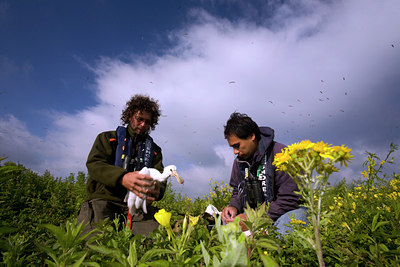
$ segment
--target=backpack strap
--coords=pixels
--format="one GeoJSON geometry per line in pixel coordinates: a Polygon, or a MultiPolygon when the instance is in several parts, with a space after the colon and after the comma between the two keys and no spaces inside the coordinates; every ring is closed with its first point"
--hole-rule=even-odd
{"type": "Polygon", "coordinates": [[[148,135],[145,136],[144,140],[138,140],[138,154],[136,159],[131,160],[133,149],[133,141],[131,136],[129,135],[127,127],[118,126],[116,130],[117,142],[114,165],[118,166],[122,168],[128,169],[128,164],[132,164],[132,162],[135,162],[135,169],[139,170],[145,167],[151,168],[154,153],[154,146],[153,139],[148,135]]]}
{"type": "Polygon", "coordinates": [[[130,138],[129,133],[127,136],[127,128],[122,126],[118,126],[116,130],[117,142],[114,165],[118,166],[122,168],[124,167],[123,164],[124,166],[125,157],[130,156],[132,151],[132,138],[130,138]]]}

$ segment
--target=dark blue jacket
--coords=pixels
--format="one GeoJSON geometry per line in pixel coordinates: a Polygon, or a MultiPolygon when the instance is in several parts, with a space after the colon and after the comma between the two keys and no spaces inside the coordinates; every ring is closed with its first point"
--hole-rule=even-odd
{"type": "MultiPolygon", "coordinates": [[[[274,178],[273,181],[273,198],[270,204],[268,214],[272,220],[276,221],[280,216],[287,212],[298,208],[300,201],[300,196],[293,191],[298,191],[298,187],[294,180],[287,174],[281,171],[276,171],[275,165],[273,167],[274,178]]],[[[273,156],[280,152],[286,146],[274,141],[274,130],[268,127],[260,127],[261,135],[261,140],[259,141],[258,148],[252,157],[247,161],[250,167],[249,170],[256,170],[260,164],[265,153],[269,146],[273,146],[272,152],[273,156]]],[[[238,213],[243,213],[246,206],[244,202],[244,194],[240,192],[244,186],[244,177],[241,175],[239,159],[237,157],[233,164],[230,181],[230,185],[233,189],[231,200],[229,206],[235,207],[238,211],[238,213]]],[[[254,172],[253,175],[257,175],[254,172]]]]}

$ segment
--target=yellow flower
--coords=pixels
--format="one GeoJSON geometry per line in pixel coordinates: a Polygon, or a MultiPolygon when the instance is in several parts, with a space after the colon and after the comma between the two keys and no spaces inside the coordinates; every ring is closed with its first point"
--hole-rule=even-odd
{"type": "Polygon", "coordinates": [[[380,163],[380,165],[383,165],[385,162],[383,159],[380,163]]]}
{"type": "Polygon", "coordinates": [[[313,150],[319,153],[323,153],[329,149],[329,147],[328,149],[329,144],[327,144],[322,141],[319,142],[314,144],[313,148],[312,146],[313,150]]]}
{"type": "Polygon", "coordinates": [[[160,209],[154,216],[155,218],[159,224],[165,227],[170,227],[170,223],[171,215],[173,215],[169,212],[165,211],[165,209],[160,209]]]}
{"type": "Polygon", "coordinates": [[[368,179],[368,175],[367,171],[364,170],[364,171],[360,173],[362,174],[364,178],[368,179]]]}
{"type": "Polygon", "coordinates": [[[189,224],[193,226],[194,226],[198,223],[199,219],[199,216],[197,216],[193,217],[189,215],[189,224]]]}
{"type": "Polygon", "coordinates": [[[330,206],[328,207],[332,210],[334,210],[334,206],[330,206]]]}
{"type": "Polygon", "coordinates": [[[352,204],[353,209],[355,210],[356,208],[356,203],[354,201],[352,204]]]}
{"type": "Polygon", "coordinates": [[[343,222],[341,226],[344,227],[349,228],[347,229],[351,230],[349,226],[346,222],[343,222]]]}
{"type": "Polygon", "coordinates": [[[291,218],[291,219],[290,223],[293,224],[301,224],[305,225],[307,223],[301,220],[298,220],[294,218],[291,218]]]}

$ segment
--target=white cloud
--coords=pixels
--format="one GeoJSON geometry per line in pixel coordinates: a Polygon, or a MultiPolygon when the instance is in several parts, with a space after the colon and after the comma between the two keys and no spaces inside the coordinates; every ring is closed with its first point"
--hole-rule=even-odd
{"type": "Polygon", "coordinates": [[[40,165],[42,161],[42,157],[47,155],[44,144],[42,139],[36,137],[31,135],[28,131],[26,125],[15,117],[11,115],[6,115],[8,116],[0,117],[0,146],[1,144],[0,156],[6,155],[8,161],[13,161],[17,163],[21,163],[26,164],[32,166],[36,166],[40,165]]]}
{"type": "MultiPolygon", "coordinates": [[[[271,27],[262,26],[252,21],[231,22],[198,10],[196,22],[170,33],[169,39],[176,41],[176,45],[161,55],[132,55],[130,59],[103,58],[93,68],[96,75],[95,93],[100,104],[73,114],[55,114],[52,128],[44,141],[46,145],[57,144],[54,150],[47,148],[42,156],[47,158],[40,168],[50,168],[60,176],[85,169],[84,164],[92,143],[97,133],[116,128],[122,108],[131,95],[138,93],[145,93],[159,100],[164,115],[152,135],[163,150],[164,164],[176,164],[186,180],[183,193],[201,195],[208,192],[208,179],[212,177],[228,181],[234,156],[223,136],[223,127],[232,112],[237,111],[247,113],[260,125],[267,125],[275,129],[278,141],[288,144],[301,139],[324,140],[335,145],[344,143],[357,150],[368,150],[387,145],[392,141],[399,143],[399,123],[395,124],[400,112],[394,100],[398,98],[400,46],[400,33],[395,26],[400,22],[397,12],[400,4],[396,1],[341,1],[329,5],[316,1],[303,1],[303,16],[287,5],[278,10],[271,27]]],[[[358,171],[359,166],[342,173],[353,177],[358,171]]],[[[12,124],[14,120],[8,119],[4,123],[12,124]]]]}

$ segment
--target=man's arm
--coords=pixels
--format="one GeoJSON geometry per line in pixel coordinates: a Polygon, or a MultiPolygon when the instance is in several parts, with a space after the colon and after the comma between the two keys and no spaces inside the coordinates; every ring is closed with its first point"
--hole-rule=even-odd
{"type": "Polygon", "coordinates": [[[103,184],[114,188],[120,185],[120,179],[128,172],[120,167],[114,165],[115,157],[115,153],[112,142],[116,141],[109,141],[115,138],[115,132],[104,132],[99,134],[96,139],[88,156],[87,160],[86,165],[88,169],[89,176],[94,180],[103,184]]]}
{"type": "Polygon", "coordinates": [[[134,172],[130,172],[118,166],[114,166],[115,156],[115,151],[116,143],[113,143],[116,138],[115,131],[105,132],[98,135],[89,154],[88,159],[86,164],[90,178],[108,187],[115,188],[118,192],[122,192],[123,188],[130,190],[140,197],[144,198],[144,194],[151,193],[146,187],[152,186],[152,178],[149,176],[141,174],[138,171],[134,172]]]}
{"type": "MultiPolygon", "coordinates": [[[[298,208],[300,201],[300,195],[294,192],[299,190],[297,185],[293,179],[287,174],[281,171],[276,171],[275,165],[273,166],[274,176],[275,181],[274,190],[274,198],[271,204],[270,203],[268,214],[272,220],[276,221],[280,216],[287,212],[298,208]]],[[[280,153],[281,149],[285,147],[284,144],[276,143],[273,149],[273,154],[280,153]]]]}
{"type": "Polygon", "coordinates": [[[227,222],[233,221],[237,214],[238,214],[244,211],[241,210],[241,201],[238,187],[240,182],[240,178],[239,167],[237,161],[235,160],[233,164],[231,174],[230,181],[230,185],[232,188],[232,194],[230,202],[228,206],[223,209],[221,215],[223,220],[227,222]]]}

